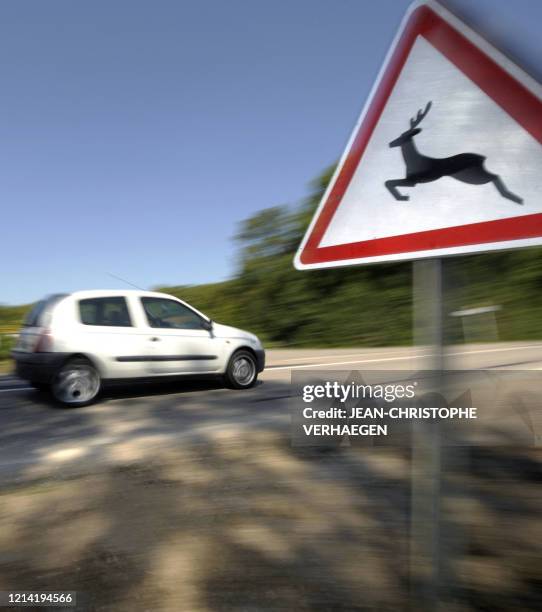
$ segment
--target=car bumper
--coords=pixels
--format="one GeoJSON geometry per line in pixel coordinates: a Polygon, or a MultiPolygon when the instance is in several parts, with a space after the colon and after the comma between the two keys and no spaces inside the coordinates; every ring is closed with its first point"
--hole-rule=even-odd
{"type": "Polygon", "coordinates": [[[258,372],[262,372],[264,370],[265,366],[265,350],[261,349],[257,350],[255,350],[255,352],[257,360],[257,364],[258,372]]]}
{"type": "Polygon", "coordinates": [[[25,380],[38,383],[50,383],[55,373],[66,357],[63,353],[26,353],[18,351],[13,351],[12,356],[15,362],[15,372],[17,376],[25,380]]]}

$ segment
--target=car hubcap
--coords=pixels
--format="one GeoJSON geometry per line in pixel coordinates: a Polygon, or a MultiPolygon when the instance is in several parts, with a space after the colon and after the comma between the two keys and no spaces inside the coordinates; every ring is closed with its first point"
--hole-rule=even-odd
{"type": "Polygon", "coordinates": [[[255,366],[253,361],[249,357],[243,356],[236,359],[233,364],[232,373],[236,382],[241,385],[249,385],[253,380],[255,376],[255,366]]]}
{"type": "Polygon", "coordinates": [[[100,383],[98,374],[93,368],[85,365],[70,365],[63,368],[58,375],[53,385],[54,395],[61,401],[68,404],[77,404],[89,401],[98,393],[100,383]]]}

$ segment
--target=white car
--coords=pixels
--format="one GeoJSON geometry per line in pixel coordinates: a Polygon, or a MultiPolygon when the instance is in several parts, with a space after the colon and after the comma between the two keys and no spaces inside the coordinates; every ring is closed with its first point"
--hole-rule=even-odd
{"type": "Polygon", "coordinates": [[[240,389],[252,388],[265,364],[265,352],[259,339],[251,333],[211,321],[207,316],[175,297],[161,293],[132,290],[95,290],[53,295],[38,302],[25,319],[17,344],[12,354],[16,364],[16,374],[39,389],[50,388],[55,398],[67,406],[80,406],[92,402],[99,392],[104,381],[202,375],[221,375],[229,387],[240,389]]]}

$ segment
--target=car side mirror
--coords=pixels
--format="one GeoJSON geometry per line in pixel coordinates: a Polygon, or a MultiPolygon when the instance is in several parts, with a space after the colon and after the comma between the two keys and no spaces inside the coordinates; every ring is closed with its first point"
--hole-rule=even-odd
{"type": "Polygon", "coordinates": [[[206,321],[208,320],[202,320],[202,328],[208,331],[212,331],[213,327],[213,322],[212,320],[206,321]]]}

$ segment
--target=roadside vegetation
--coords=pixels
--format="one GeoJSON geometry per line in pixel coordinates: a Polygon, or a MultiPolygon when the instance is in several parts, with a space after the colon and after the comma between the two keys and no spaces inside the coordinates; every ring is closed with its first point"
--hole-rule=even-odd
{"type": "MultiPolygon", "coordinates": [[[[306,347],[407,345],[412,342],[411,323],[412,310],[411,263],[404,263],[300,272],[293,268],[293,256],[333,171],[330,167],[311,183],[308,197],[296,205],[276,206],[259,212],[242,222],[234,239],[238,249],[238,270],[232,279],[224,282],[195,286],[171,286],[158,288],[188,301],[218,321],[254,331],[270,346],[301,346],[306,347]]],[[[542,271],[540,248],[448,259],[446,264],[450,290],[447,302],[450,312],[457,309],[496,305],[501,309],[495,314],[469,318],[467,335],[460,318],[448,319],[452,341],[505,341],[541,339],[542,271]]],[[[28,306],[0,307],[0,334],[17,331],[28,306]]],[[[9,342],[2,341],[0,359],[8,357],[9,342]]]]}
{"type": "MultiPolygon", "coordinates": [[[[376,346],[407,345],[412,342],[412,268],[411,262],[299,272],[293,268],[293,257],[333,171],[330,167],[311,183],[309,196],[297,206],[279,206],[260,211],[242,223],[235,238],[238,248],[238,273],[227,282],[189,287],[178,286],[159,288],[190,302],[216,320],[254,331],[272,346],[376,346]]],[[[535,340],[542,338],[542,249],[526,249],[446,259],[447,308],[450,313],[459,309],[499,306],[498,312],[463,319],[447,317],[449,338],[454,342],[535,340]]]]}

